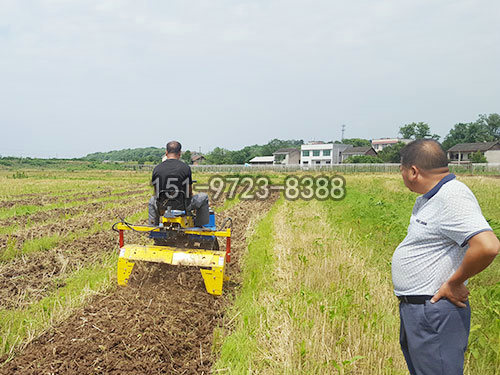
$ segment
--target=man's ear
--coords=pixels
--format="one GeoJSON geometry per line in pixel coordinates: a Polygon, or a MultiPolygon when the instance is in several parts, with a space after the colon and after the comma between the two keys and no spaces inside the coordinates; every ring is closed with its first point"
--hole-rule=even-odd
{"type": "Polygon", "coordinates": [[[420,172],[418,168],[415,166],[413,165],[410,167],[409,176],[411,180],[416,180],[420,174],[420,172]]]}

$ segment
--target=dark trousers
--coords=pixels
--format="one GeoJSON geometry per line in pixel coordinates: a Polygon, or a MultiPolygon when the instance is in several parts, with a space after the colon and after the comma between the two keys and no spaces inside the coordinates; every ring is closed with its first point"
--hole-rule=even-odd
{"type": "Polygon", "coordinates": [[[444,298],[433,304],[428,301],[423,304],[400,303],[399,307],[401,324],[400,329],[400,344],[411,375],[463,375],[464,354],[467,347],[470,325],[470,307],[468,302],[465,308],[459,308],[444,298]]]}
{"type": "MultiPolygon", "coordinates": [[[[187,208],[189,210],[194,210],[196,214],[195,217],[195,226],[200,227],[209,223],[209,204],[208,195],[205,193],[200,193],[192,196],[191,202],[187,208]]],[[[150,225],[158,226],[160,217],[165,213],[164,212],[160,212],[157,206],[157,202],[154,196],[149,200],[148,207],[149,218],[148,220],[150,225]]]]}

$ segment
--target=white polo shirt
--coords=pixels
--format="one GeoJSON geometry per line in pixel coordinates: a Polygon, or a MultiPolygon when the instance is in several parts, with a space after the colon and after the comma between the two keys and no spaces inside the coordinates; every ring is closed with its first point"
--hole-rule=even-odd
{"type": "Polygon", "coordinates": [[[458,269],[468,248],[468,239],[481,232],[492,230],[482,214],[480,207],[474,195],[466,185],[456,180],[454,174],[449,174],[440,181],[435,187],[425,194],[417,198],[412,213],[406,237],[395,250],[392,260],[392,276],[394,291],[397,296],[406,295],[434,295],[445,281],[458,269]]]}

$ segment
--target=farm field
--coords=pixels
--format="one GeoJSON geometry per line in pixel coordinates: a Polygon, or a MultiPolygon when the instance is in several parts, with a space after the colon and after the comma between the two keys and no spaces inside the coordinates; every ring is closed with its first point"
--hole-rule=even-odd
{"type": "MultiPolygon", "coordinates": [[[[265,200],[226,200],[224,195],[210,201],[220,220],[229,215],[233,220],[233,258],[228,270],[231,280],[225,283],[223,297],[207,295],[198,268],[141,265],[127,287],[116,287],[117,236],[110,227],[121,218],[137,224],[147,220],[147,202],[151,193],[148,173],[117,171],[68,172],[54,171],[28,171],[24,178],[13,178],[12,173],[0,172],[0,368],[0,374],[122,374],[170,373],[175,374],[208,374],[212,372],[234,374],[406,374],[405,366],[398,342],[399,321],[390,278],[390,262],[393,250],[404,237],[415,195],[406,190],[398,174],[347,174],[347,197],[340,201],[289,201],[272,194],[265,200]]],[[[500,357],[500,267],[497,260],[486,271],[471,280],[472,330],[466,360],[466,374],[497,374],[500,357]]],[[[500,236],[500,179],[489,177],[458,177],[474,191],[495,233],[500,236]]],[[[150,241],[133,233],[126,233],[126,243],[150,241]]],[[[271,174],[272,183],[283,183],[284,174],[271,174]]],[[[206,183],[210,174],[195,174],[197,182],[206,183]]]]}

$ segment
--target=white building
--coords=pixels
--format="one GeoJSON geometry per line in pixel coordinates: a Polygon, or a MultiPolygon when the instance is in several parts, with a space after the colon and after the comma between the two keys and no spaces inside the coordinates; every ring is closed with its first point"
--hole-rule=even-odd
{"type": "Polygon", "coordinates": [[[345,149],[353,147],[352,145],[340,144],[326,143],[314,142],[308,143],[310,144],[301,145],[301,157],[300,164],[303,166],[307,166],[336,164],[340,164],[342,160],[342,153],[345,149]]]}
{"type": "Polygon", "coordinates": [[[402,142],[406,144],[410,143],[412,141],[411,139],[395,138],[382,138],[378,139],[375,139],[371,141],[372,146],[373,148],[377,153],[384,149],[385,147],[393,145],[399,142],[402,142]]]}
{"type": "Polygon", "coordinates": [[[301,164],[300,163],[300,150],[296,148],[283,148],[278,150],[273,153],[274,159],[274,164],[295,165],[301,164]]]}
{"type": "Polygon", "coordinates": [[[500,163],[500,141],[493,141],[491,142],[465,143],[455,145],[447,151],[448,155],[448,159],[452,162],[470,162],[471,157],[474,153],[479,152],[486,157],[488,163],[500,163]]]}
{"type": "Polygon", "coordinates": [[[257,156],[253,158],[248,162],[252,165],[272,165],[274,161],[274,156],[257,156]]]}

